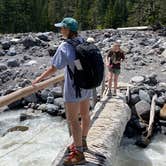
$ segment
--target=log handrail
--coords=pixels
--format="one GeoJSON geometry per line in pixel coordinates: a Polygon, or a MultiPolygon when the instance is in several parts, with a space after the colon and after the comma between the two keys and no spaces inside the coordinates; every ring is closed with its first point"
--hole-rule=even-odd
{"type": "Polygon", "coordinates": [[[57,76],[46,80],[38,83],[33,86],[32,85],[18,90],[14,92],[4,96],[0,97],[0,107],[11,104],[12,103],[16,101],[33,93],[43,89],[51,85],[59,82],[64,80],[64,75],[62,74],[57,76]]]}

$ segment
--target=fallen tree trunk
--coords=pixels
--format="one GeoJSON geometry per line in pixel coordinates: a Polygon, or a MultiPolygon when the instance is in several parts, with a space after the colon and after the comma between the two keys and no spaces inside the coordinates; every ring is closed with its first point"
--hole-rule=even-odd
{"type": "MultiPolygon", "coordinates": [[[[92,116],[92,123],[88,136],[87,140],[89,149],[85,154],[86,159],[87,163],[84,165],[89,166],[114,166],[115,158],[116,160],[117,150],[119,145],[126,125],[131,116],[131,112],[128,106],[124,102],[123,100],[119,98],[115,98],[109,99],[108,97],[104,97],[101,101],[97,103],[92,116]]],[[[63,160],[64,155],[65,157],[66,147],[63,148],[63,149],[56,158],[53,162],[52,166],[62,166],[63,160]]]]}
{"type": "Polygon", "coordinates": [[[29,86],[18,90],[14,92],[7,95],[1,97],[0,100],[0,107],[11,104],[12,103],[16,101],[33,93],[43,89],[49,86],[55,84],[53,83],[57,83],[63,80],[64,78],[63,74],[58,76],[54,77],[36,84],[35,86],[29,86]]]}

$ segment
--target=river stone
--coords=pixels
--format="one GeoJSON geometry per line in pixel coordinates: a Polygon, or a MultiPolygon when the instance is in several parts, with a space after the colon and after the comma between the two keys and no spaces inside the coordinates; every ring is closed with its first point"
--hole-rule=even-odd
{"type": "Polygon", "coordinates": [[[48,96],[47,99],[47,103],[52,104],[54,103],[54,97],[52,96],[48,96]]]}
{"type": "Polygon", "coordinates": [[[36,45],[36,41],[30,34],[29,36],[25,38],[22,42],[25,48],[29,48],[35,46],[36,45]]]}
{"type": "Polygon", "coordinates": [[[57,116],[58,114],[58,110],[59,110],[58,106],[57,106],[53,104],[47,104],[47,111],[46,112],[51,115],[53,116],[57,116]]]}
{"type": "Polygon", "coordinates": [[[44,102],[48,101],[47,100],[48,95],[50,92],[50,90],[49,89],[45,89],[41,91],[41,97],[44,102]]]}
{"type": "Polygon", "coordinates": [[[138,94],[132,94],[130,100],[131,104],[134,105],[141,100],[140,99],[140,98],[138,94]]]}
{"type": "Polygon", "coordinates": [[[61,97],[54,99],[54,104],[58,106],[60,109],[64,109],[64,99],[61,97]]]}
{"type": "Polygon", "coordinates": [[[51,57],[54,56],[55,53],[58,47],[54,45],[52,45],[47,49],[49,54],[51,57]]]}
{"type": "Polygon", "coordinates": [[[145,78],[142,76],[135,76],[131,78],[131,82],[138,83],[142,83],[143,82],[145,78]]]}
{"type": "Polygon", "coordinates": [[[38,110],[42,110],[40,111],[45,112],[47,111],[47,104],[41,104],[40,106],[39,104],[38,110]]]}
{"type": "Polygon", "coordinates": [[[31,114],[25,113],[21,113],[20,116],[20,122],[23,121],[30,119],[36,119],[34,118],[39,117],[31,114]]]}
{"type": "Polygon", "coordinates": [[[51,93],[53,94],[54,98],[62,97],[62,88],[60,86],[56,86],[58,87],[53,87],[55,88],[51,89],[51,93]]]}
{"type": "Polygon", "coordinates": [[[145,115],[145,118],[148,114],[149,116],[150,108],[150,104],[146,101],[142,100],[140,101],[136,104],[135,105],[136,110],[137,114],[139,114],[143,119],[145,115]]]}
{"type": "Polygon", "coordinates": [[[139,96],[141,100],[144,100],[148,102],[149,104],[151,101],[150,96],[149,95],[146,91],[142,90],[139,90],[139,96]]]}
{"type": "Polygon", "coordinates": [[[5,56],[5,52],[1,50],[0,51],[0,57],[3,56],[5,56]]]}
{"type": "Polygon", "coordinates": [[[0,64],[0,72],[4,71],[2,70],[7,70],[7,66],[5,64],[1,63],[0,64]]]}
{"type": "Polygon", "coordinates": [[[163,107],[163,105],[164,105],[166,101],[166,97],[165,96],[161,96],[156,99],[156,104],[161,107],[163,107]]]}
{"type": "Polygon", "coordinates": [[[20,63],[19,65],[18,59],[9,59],[7,62],[7,66],[10,67],[19,67],[20,63]]]}
{"type": "Polygon", "coordinates": [[[38,101],[37,97],[35,93],[31,94],[31,95],[24,98],[25,103],[37,103],[38,101]]]}
{"type": "Polygon", "coordinates": [[[40,40],[48,42],[49,41],[50,41],[47,34],[43,33],[39,33],[35,35],[40,39],[40,40]]]}
{"type": "Polygon", "coordinates": [[[10,56],[15,56],[16,54],[16,52],[15,47],[12,47],[8,50],[7,55],[10,56]]]}
{"type": "Polygon", "coordinates": [[[10,48],[11,44],[11,42],[9,41],[3,41],[1,44],[3,49],[6,50],[8,50],[10,48]]]}
{"type": "Polygon", "coordinates": [[[4,83],[10,80],[13,74],[11,70],[5,70],[7,71],[2,71],[4,72],[0,73],[0,78],[2,81],[4,83]]]}

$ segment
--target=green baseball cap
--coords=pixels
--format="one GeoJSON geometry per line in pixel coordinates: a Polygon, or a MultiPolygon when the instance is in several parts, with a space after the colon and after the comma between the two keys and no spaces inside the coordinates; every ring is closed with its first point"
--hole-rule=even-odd
{"type": "Polygon", "coordinates": [[[62,27],[67,28],[74,32],[76,32],[78,29],[78,23],[75,19],[70,17],[67,17],[65,18],[59,23],[54,24],[55,27],[60,27],[58,28],[62,27]]]}

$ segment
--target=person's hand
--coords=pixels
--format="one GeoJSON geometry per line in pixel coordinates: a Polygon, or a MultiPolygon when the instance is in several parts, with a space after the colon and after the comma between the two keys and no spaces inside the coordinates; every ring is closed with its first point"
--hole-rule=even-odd
{"type": "Polygon", "coordinates": [[[34,80],[32,82],[32,86],[35,86],[35,84],[41,81],[41,77],[40,76],[38,77],[34,80]]]}

